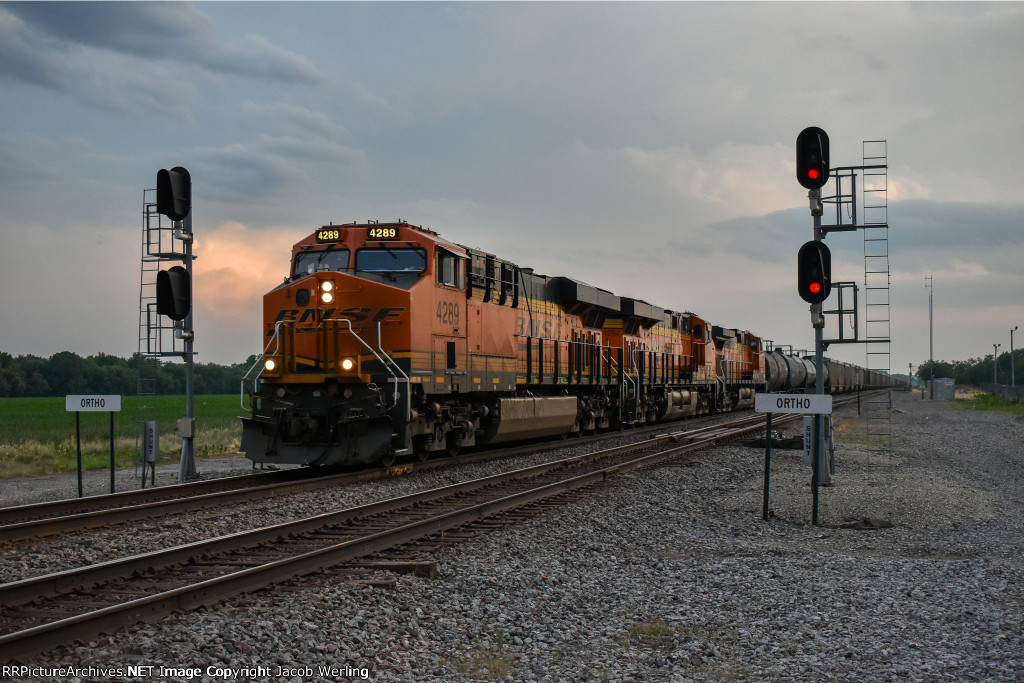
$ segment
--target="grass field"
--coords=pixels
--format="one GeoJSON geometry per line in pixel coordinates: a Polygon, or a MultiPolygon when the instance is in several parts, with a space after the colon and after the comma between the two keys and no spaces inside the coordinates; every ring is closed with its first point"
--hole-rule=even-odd
{"type": "MultiPolygon", "coordinates": [[[[0,480],[77,470],[75,414],[65,411],[65,398],[0,398],[0,480]]],[[[154,420],[159,421],[161,462],[176,462],[180,457],[181,439],[175,436],[177,420],[185,415],[184,396],[138,397],[125,396],[122,402],[122,410],[115,414],[115,460],[119,467],[130,467],[140,457],[141,443],[137,421],[154,420]]],[[[196,426],[195,453],[197,458],[238,451],[242,426],[237,416],[242,414],[238,395],[202,395],[194,398],[196,426]]],[[[105,412],[80,413],[84,469],[109,468],[109,413],[105,412]]]]}
{"type": "Polygon", "coordinates": [[[968,398],[957,398],[954,403],[957,408],[968,410],[998,412],[1019,415],[1024,415],[1024,402],[1018,402],[992,394],[978,393],[968,398]]]}

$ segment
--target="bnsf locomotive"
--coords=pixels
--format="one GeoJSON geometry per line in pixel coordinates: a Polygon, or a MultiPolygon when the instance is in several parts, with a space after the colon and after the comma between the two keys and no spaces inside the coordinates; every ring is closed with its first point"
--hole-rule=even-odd
{"type": "Polygon", "coordinates": [[[253,462],[284,464],[390,464],[400,454],[426,459],[434,452],[458,453],[464,447],[663,421],[752,406],[755,391],[769,387],[794,390],[814,384],[802,360],[763,352],[761,339],[748,331],[721,328],[692,313],[667,310],[565,277],[545,277],[489,254],[449,242],[433,231],[402,222],[324,226],[293,246],[290,276],[264,297],[264,353],[261,373],[248,392],[251,416],[243,418],[242,449],[253,462]]]}

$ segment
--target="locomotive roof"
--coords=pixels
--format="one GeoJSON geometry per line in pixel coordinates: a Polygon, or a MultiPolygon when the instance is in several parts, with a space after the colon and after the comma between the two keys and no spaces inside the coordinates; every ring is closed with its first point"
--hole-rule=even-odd
{"type": "MultiPolygon", "coordinates": [[[[637,318],[647,324],[654,324],[659,322],[672,323],[672,316],[691,316],[704,319],[691,311],[679,312],[653,305],[643,300],[616,295],[612,292],[566,276],[550,276],[535,274],[531,268],[519,268],[525,285],[530,280],[531,289],[545,298],[573,306],[595,307],[614,315],[637,318]]],[[[437,232],[428,228],[411,224],[402,219],[392,222],[371,221],[361,222],[356,221],[339,224],[330,223],[320,229],[365,229],[375,227],[397,227],[414,229],[432,241],[454,251],[491,258],[509,263],[506,259],[500,259],[494,254],[453,242],[443,237],[437,232]]],[[[308,248],[317,242],[318,230],[311,233],[294,245],[294,250],[308,248]]]]}

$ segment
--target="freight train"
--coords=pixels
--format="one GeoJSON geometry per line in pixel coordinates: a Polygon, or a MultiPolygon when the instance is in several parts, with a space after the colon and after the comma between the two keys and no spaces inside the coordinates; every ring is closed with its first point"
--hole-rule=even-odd
{"type": "MultiPolygon", "coordinates": [[[[647,424],[750,407],[757,390],[799,390],[814,386],[813,365],[801,358],[765,350],[762,339],[750,331],[721,327],[694,313],[668,310],[566,277],[541,275],[496,256],[447,241],[436,232],[402,222],[326,225],[293,245],[290,274],[264,297],[264,354],[242,390],[250,414],[243,418],[242,449],[254,463],[317,465],[388,465],[401,455],[425,460],[438,451],[454,455],[465,447],[647,424]]],[[[890,385],[890,378],[830,361],[826,386],[835,392],[890,385]]]]}

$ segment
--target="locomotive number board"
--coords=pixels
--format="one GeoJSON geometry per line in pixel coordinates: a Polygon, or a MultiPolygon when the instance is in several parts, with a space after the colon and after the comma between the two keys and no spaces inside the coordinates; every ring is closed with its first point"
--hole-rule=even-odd
{"type": "Polygon", "coordinates": [[[380,227],[374,226],[367,228],[367,239],[374,240],[379,240],[396,239],[399,233],[398,228],[392,227],[380,227]]]}
{"type": "Polygon", "coordinates": [[[322,243],[336,242],[341,240],[342,236],[341,228],[336,227],[324,227],[316,231],[316,241],[322,243]]]}
{"type": "MultiPolygon", "coordinates": [[[[399,229],[395,227],[385,227],[371,226],[366,228],[366,236],[368,240],[390,240],[397,239],[399,235],[399,229]]],[[[328,226],[317,230],[315,236],[316,241],[320,243],[329,243],[341,241],[343,236],[341,227],[328,226]]]]}

